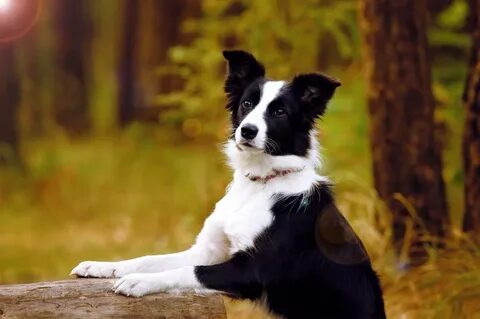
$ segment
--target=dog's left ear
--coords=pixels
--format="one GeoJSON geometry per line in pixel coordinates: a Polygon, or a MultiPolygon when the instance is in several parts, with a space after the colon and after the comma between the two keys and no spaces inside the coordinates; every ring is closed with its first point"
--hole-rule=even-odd
{"type": "Polygon", "coordinates": [[[336,88],[342,84],[339,81],[326,75],[319,73],[312,73],[308,74],[301,74],[296,76],[292,81],[291,86],[295,95],[299,100],[302,107],[314,117],[322,116],[325,111],[327,103],[330,100],[334,93],[336,88]]]}

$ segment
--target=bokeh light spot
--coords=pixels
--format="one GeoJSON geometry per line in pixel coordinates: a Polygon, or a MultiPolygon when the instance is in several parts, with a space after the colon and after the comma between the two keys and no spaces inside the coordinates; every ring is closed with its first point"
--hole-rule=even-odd
{"type": "Polygon", "coordinates": [[[11,0],[0,0],[0,11],[3,12],[7,11],[10,7],[11,3],[11,0]]]}
{"type": "Polygon", "coordinates": [[[0,42],[12,42],[24,36],[34,25],[40,13],[41,0],[0,0],[0,42]]]}

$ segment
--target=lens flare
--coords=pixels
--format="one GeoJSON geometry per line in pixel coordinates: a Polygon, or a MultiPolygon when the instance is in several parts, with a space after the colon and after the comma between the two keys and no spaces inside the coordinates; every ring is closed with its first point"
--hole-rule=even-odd
{"type": "Polygon", "coordinates": [[[40,14],[42,0],[0,0],[0,45],[3,43],[16,41],[28,33],[34,26],[40,14]]]}
{"type": "Polygon", "coordinates": [[[9,8],[11,4],[11,0],[0,0],[0,11],[7,11],[9,8]]]}

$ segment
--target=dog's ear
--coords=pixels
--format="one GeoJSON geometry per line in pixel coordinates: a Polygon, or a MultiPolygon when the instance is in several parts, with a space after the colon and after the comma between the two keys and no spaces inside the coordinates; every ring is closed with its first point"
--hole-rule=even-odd
{"type": "Polygon", "coordinates": [[[253,55],[245,51],[239,50],[228,50],[223,52],[223,55],[228,62],[228,72],[224,89],[227,94],[229,101],[227,108],[231,109],[237,99],[239,99],[247,85],[256,79],[265,76],[265,67],[259,62],[256,59],[253,55]]]}
{"type": "Polygon", "coordinates": [[[325,111],[327,103],[330,100],[334,93],[336,88],[342,84],[339,81],[326,75],[319,73],[312,73],[308,74],[301,74],[296,76],[293,80],[291,84],[292,89],[295,95],[299,100],[302,107],[304,107],[305,111],[315,117],[321,116],[325,111]]]}

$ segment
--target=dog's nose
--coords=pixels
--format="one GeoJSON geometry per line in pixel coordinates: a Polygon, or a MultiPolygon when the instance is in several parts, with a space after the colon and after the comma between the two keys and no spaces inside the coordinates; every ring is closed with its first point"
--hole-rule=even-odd
{"type": "Polygon", "coordinates": [[[255,126],[251,124],[245,124],[247,125],[243,125],[241,129],[241,136],[246,139],[249,140],[251,140],[256,137],[256,136],[258,132],[258,128],[255,126]]]}

